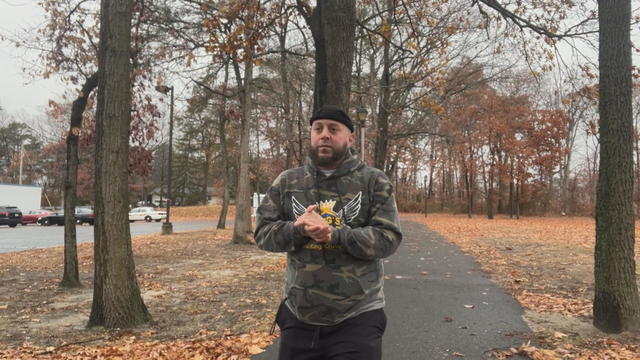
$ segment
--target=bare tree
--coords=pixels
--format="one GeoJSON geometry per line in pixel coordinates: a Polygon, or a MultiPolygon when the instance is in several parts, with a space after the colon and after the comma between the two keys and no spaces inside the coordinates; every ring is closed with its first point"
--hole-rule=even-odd
{"type": "Polygon", "coordinates": [[[596,221],[595,274],[594,325],[603,331],[616,333],[628,330],[640,328],[640,301],[636,279],[636,267],[634,258],[635,228],[633,205],[633,166],[632,71],[630,30],[631,2],[622,0],[598,0],[600,33],[599,48],[600,91],[599,96],[599,122],[601,150],[596,205],[596,221]]]}
{"type": "MultiPolygon", "coordinates": [[[[244,74],[240,76],[239,64],[234,59],[234,64],[240,92],[242,111],[240,143],[240,163],[238,177],[238,187],[236,195],[236,214],[232,242],[237,244],[240,243],[252,243],[249,236],[252,232],[251,216],[250,211],[250,197],[251,195],[249,177],[249,168],[250,148],[249,144],[250,136],[250,124],[252,106],[251,99],[252,95],[253,71],[253,67],[256,44],[251,41],[247,41],[244,49],[244,74]]],[[[257,29],[255,28],[257,20],[258,9],[260,5],[258,0],[253,0],[247,4],[247,19],[244,25],[245,39],[251,39],[255,38],[257,29]]]]}
{"type": "Polygon", "coordinates": [[[97,72],[88,77],[77,99],[73,102],[70,120],[70,126],[67,138],[67,149],[66,170],[64,194],[64,218],[65,222],[64,237],[64,269],[63,278],[60,284],[61,287],[77,287],[81,286],[79,276],[77,254],[77,245],[75,217],[75,209],[77,193],[77,181],[79,160],[78,155],[78,142],[80,131],[82,124],[83,113],[86,107],[89,96],[93,90],[98,85],[99,73],[97,72]]]}
{"type": "Polygon", "coordinates": [[[351,89],[351,75],[355,45],[356,7],[356,0],[318,0],[315,8],[311,11],[302,0],[297,0],[299,10],[310,28],[314,39],[316,66],[314,84],[314,111],[326,104],[336,105],[344,109],[348,109],[351,89]]]}
{"type": "Polygon", "coordinates": [[[96,170],[95,183],[96,195],[94,242],[95,265],[93,302],[88,326],[103,326],[107,328],[127,328],[150,321],[151,317],[142,299],[136,277],[128,218],[128,170],[129,130],[131,119],[131,71],[130,54],[132,12],[133,0],[102,0],[101,5],[100,21],[99,66],[100,78],[98,84],[96,119],[96,170]]]}

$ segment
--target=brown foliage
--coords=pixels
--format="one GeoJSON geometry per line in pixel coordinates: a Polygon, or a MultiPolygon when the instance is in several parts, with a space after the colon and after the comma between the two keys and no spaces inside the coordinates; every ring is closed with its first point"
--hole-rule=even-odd
{"type": "Polygon", "coordinates": [[[249,360],[251,356],[264,352],[263,348],[271,344],[274,336],[264,332],[253,332],[237,335],[227,333],[218,338],[207,340],[203,339],[185,340],[179,340],[164,342],[147,340],[144,335],[140,337],[134,336],[126,336],[108,340],[111,345],[105,346],[86,347],[76,344],[66,345],[58,348],[50,347],[44,349],[29,345],[25,345],[0,351],[0,359],[14,359],[18,358],[26,360],[44,359],[67,360],[86,360],[99,358],[122,359],[159,359],[176,360],[180,359],[203,360],[207,359],[226,360],[249,360]]]}

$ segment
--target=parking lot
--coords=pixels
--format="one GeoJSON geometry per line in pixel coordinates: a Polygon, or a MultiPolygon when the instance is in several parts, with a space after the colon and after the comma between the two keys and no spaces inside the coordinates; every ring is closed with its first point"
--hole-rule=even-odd
{"type": "MultiPolygon", "coordinates": [[[[37,248],[46,248],[64,245],[64,226],[40,226],[32,225],[20,226],[11,229],[7,226],[0,226],[0,253],[19,251],[37,248]]],[[[216,227],[216,222],[209,220],[201,220],[197,221],[187,221],[173,222],[174,231],[185,231],[216,227]]],[[[155,222],[147,223],[145,222],[130,223],[131,235],[134,236],[161,232],[161,222],[155,222]]],[[[87,225],[77,226],[77,243],[93,242],[93,226],[87,225]]]]}

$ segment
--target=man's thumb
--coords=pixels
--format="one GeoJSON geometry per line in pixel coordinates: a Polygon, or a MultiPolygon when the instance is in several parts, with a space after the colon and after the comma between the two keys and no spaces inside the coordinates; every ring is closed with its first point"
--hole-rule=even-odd
{"type": "Polygon", "coordinates": [[[311,205],[307,207],[306,212],[306,213],[310,213],[314,211],[317,207],[317,205],[311,205]]]}

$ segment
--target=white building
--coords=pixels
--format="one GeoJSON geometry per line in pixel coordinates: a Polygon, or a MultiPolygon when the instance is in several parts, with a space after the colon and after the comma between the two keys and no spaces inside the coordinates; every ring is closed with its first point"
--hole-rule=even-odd
{"type": "Polygon", "coordinates": [[[23,213],[30,210],[40,209],[41,205],[42,191],[42,187],[35,185],[2,184],[0,184],[0,206],[17,206],[23,213]]]}

